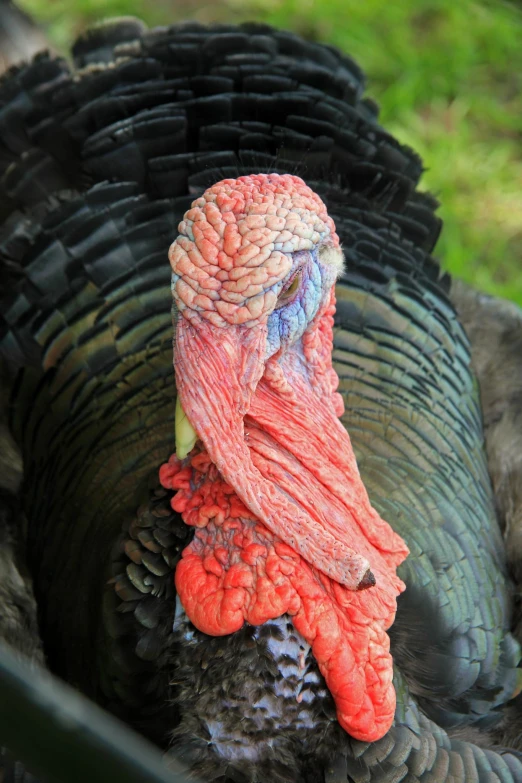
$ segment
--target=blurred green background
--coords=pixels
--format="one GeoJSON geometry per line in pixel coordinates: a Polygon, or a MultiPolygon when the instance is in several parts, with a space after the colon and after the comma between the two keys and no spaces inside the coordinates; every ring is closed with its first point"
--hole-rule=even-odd
{"type": "Polygon", "coordinates": [[[436,251],[447,269],[483,290],[522,302],[522,2],[494,0],[295,0],[139,0],[20,0],[20,5],[46,26],[47,34],[58,50],[65,52],[76,35],[88,25],[107,16],[137,15],[153,26],[190,18],[206,22],[256,19],[298,32],[307,37],[334,44],[354,57],[368,74],[368,93],[380,103],[382,124],[400,140],[412,146],[422,155],[426,169],[421,185],[439,197],[445,226],[436,251]]]}

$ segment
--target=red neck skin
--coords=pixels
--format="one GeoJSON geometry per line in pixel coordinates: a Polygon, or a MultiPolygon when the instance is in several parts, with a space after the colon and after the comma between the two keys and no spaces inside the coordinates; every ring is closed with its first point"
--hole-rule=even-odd
{"type": "Polygon", "coordinates": [[[196,531],[194,540],[184,551],[175,575],[176,591],[189,618],[199,630],[210,635],[225,635],[238,631],[245,622],[257,625],[287,613],[310,646],[335,701],[340,725],[357,740],[376,741],[391,727],[395,708],[392,663],[386,631],[394,621],[397,595],[405,588],[395,571],[408,552],[404,543],[372,507],[358,471],[349,437],[338,418],[343,412],[342,397],[335,392],[339,381],[331,363],[334,293],[297,344],[265,362],[266,326],[220,328],[193,317],[190,322],[181,316],[178,323],[175,359],[178,391],[184,409],[202,440],[182,463],[174,455],[159,471],[163,487],[178,490],[171,504],[196,531]]]}

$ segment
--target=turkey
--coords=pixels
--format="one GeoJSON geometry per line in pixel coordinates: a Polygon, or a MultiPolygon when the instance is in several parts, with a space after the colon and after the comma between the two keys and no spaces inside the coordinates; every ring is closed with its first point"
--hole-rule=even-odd
{"type": "Polygon", "coordinates": [[[521,782],[520,647],[515,637],[515,599],[500,524],[515,562],[519,521],[517,432],[520,391],[520,312],[499,318],[495,306],[464,288],[453,290],[431,254],[441,227],[434,198],[417,190],[422,161],[378,126],[376,104],[363,96],[364,76],[352,60],[333,49],[258,24],[206,27],[192,23],[149,31],[130,17],[88,32],[73,47],[76,69],[44,53],[0,82],[1,250],[2,278],[0,349],[9,429],[23,456],[23,482],[14,516],[26,520],[26,558],[34,584],[43,649],[50,669],[147,736],[204,781],[298,783],[521,782]],[[484,411],[495,496],[489,474],[480,402],[464,324],[469,327],[475,364],[485,384],[484,411]],[[499,394],[490,373],[505,355],[513,379],[499,394]],[[510,457],[500,460],[499,433],[509,428],[510,457]]]}

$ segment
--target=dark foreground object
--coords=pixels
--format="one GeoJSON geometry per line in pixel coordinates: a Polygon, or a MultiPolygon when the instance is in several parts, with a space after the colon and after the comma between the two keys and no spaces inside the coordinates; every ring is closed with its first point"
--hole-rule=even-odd
{"type": "Polygon", "coordinates": [[[116,783],[187,783],[186,775],[165,769],[160,754],[152,745],[40,667],[29,666],[6,647],[1,646],[0,654],[0,736],[14,754],[45,780],[50,779],[56,783],[116,783]]]}

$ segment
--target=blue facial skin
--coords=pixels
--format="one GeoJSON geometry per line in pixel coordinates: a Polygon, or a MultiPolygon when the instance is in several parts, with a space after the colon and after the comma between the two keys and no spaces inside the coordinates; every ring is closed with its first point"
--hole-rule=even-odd
{"type": "MultiPolygon", "coordinates": [[[[296,343],[302,336],[324,302],[335,280],[335,272],[332,268],[321,263],[318,257],[318,248],[308,251],[300,251],[292,254],[293,262],[292,272],[288,279],[292,280],[296,270],[300,270],[301,281],[298,288],[293,296],[289,298],[287,304],[284,300],[270,315],[268,319],[267,359],[281,349],[285,350],[296,343]]],[[[277,285],[279,296],[284,295],[286,281],[277,285]]]]}

